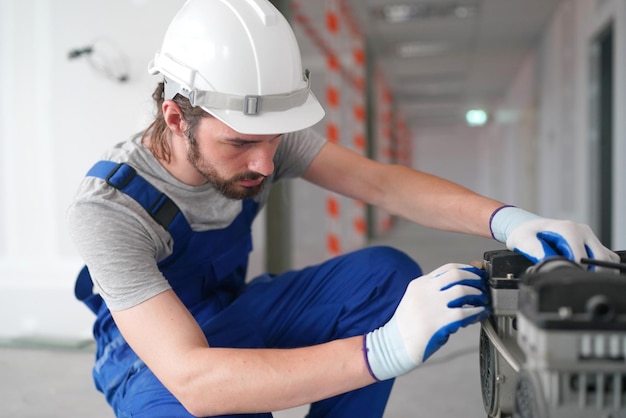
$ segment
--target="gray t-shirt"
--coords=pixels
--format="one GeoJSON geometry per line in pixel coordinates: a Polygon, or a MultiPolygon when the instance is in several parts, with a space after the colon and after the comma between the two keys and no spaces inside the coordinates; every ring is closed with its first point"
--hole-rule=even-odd
{"type": "MultiPolygon", "coordinates": [[[[171,254],[173,247],[172,237],[132,198],[110,186],[101,178],[85,177],[67,214],[70,234],[79,252],[89,269],[96,290],[103,298],[111,310],[123,310],[136,305],[170,288],[169,284],[157,268],[157,263],[171,254]]],[[[104,155],[101,159],[117,162],[124,162],[136,169],[139,174],[176,203],[194,231],[204,231],[224,228],[229,225],[241,211],[242,201],[225,198],[210,185],[190,186],[179,181],[166,171],[147,148],[142,145],[140,135],[118,144],[104,155]]],[[[274,158],[274,173],[267,179],[270,184],[282,179],[301,176],[325,143],[325,139],[310,129],[284,135],[274,158]]],[[[256,198],[260,209],[265,203],[269,193],[269,186],[256,198]]]]}

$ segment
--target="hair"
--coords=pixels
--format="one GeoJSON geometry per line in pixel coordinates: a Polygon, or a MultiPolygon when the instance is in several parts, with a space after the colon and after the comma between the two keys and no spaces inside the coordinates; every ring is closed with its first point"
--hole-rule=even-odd
{"type": "MultiPolygon", "coordinates": [[[[142,143],[148,137],[150,137],[149,146],[150,151],[159,159],[169,162],[171,158],[171,151],[169,141],[171,134],[163,115],[162,105],[164,101],[164,82],[159,82],[156,88],[152,95],[156,108],[157,113],[155,119],[145,130],[142,135],[142,143]]],[[[211,116],[201,108],[192,106],[188,99],[177,93],[172,100],[177,104],[181,111],[183,121],[186,123],[185,136],[193,140],[195,131],[201,118],[211,116]]]]}

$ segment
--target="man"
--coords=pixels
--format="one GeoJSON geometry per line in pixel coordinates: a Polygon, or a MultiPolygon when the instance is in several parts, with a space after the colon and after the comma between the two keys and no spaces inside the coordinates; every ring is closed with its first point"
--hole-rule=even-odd
{"type": "Polygon", "coordinates": [[[270,411],[311,403],[310,417],[381,417],[395,377],[411,371],[435,352],[458,329],[488,316],[488,300],[480,271],[468,265],[448,264],[424,276],[415,262],[396,250],[384,247],[367,248],[297,271],[261,276],[245,284],[247,257],[251,249],[250,226],[275,181],[300,176],[317,185],[379,207],[429,227],[497,238],[536,261],[558,253],[578,261],[582,256],[614,261],[617,256],[600,244],[588,227],[569,222],[545,219],[476,194],[450,182],[404,167],[377,163],[322,139],[309,128],[325,114],[310,90],[308,73],[303,72],[295,35],[282,15],[267,0],[189,0],[173,19],[149,71],[163,76],[153,96],[159,114],[144,133],[114,147],[90,170],[68,212],[70,231],[86,264],[77,281],[77,295],[98,315],[93,330],[98,345],[94,379],[119,417],[271,416],[270,411]]]}

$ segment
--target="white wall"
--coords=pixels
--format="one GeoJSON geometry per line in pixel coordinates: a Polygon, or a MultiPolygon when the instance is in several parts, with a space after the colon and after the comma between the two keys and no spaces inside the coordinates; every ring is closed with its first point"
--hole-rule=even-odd
{"type": "Polygon", "coordinates": [[[615,32],[615,66],[613,148],[613,182],[614,242],[605,244],[616,249],[626,248],[626,225],[622,219],[625,212],[626,190],[623,183],[626,154],[625,120],[621,116],[626,110],[626,2],[619,0],[571,0],[563,2],[547,31],[537,52],[539,104],[538,123],[538,176],[537,180],[538,198],[538,211],[548,216],[568,218],[587,223],[595,227],[592,215],[593,196],[592,173],[590,123],[590,47],[593,39],[609,22],[613,21],[615,32]]]}
{"type": "Polygon", "coordinates": [[[562,4],[549,28],[539,51],[540,107],[539,132],[540,149],[537,157],[539,164],[539,211],[547,216],[564,217],[589,222],[589,210],[586,200],[589,195],[589,186],[588,181],[590,168],[588,146],[588,121],[590,117],[587,103],[589,94],[588,83],[588,48],[589,42],[587,28],[592,20],[593,13],[589,9],[593,2],[568,1],[562,4]]]}
{"type": "Polygon", "coordinates": [[[484,128],[470,128],[463,126],[451,126],[449,127],[439,127],[416,129],[415,134],[418,139],[413,150],[413,166],[421,170],[447,179],[480,193],[484,193],[488,191],[487,185],[482,183],[482,177],[483,166],[487,161],[486,149],[480,140],[485,133],[484,128]]]}
{"type": "Polygon", "coordinates": [[[89,336],[93,317],[87,309],[73,299],[73,283],[82,264],[66,233],[65,211],[81,178],[105,148],[124,139],[144,126],[153,114],[149,95],[157,82],[146,73],[147,64],[158,48],[167,24],[183,0],[124,1],[112,0],[101,2],[74,0],[1,0],[0,8],[0,163],[0,307],[0,338],[47,336],[66,338],[89,336]],[[67,54],[72,49],[89,45],[97,38],[106,38],[118,44],[128,58],[130,80],[124,84],[113,82],[92,69],[85,58],[68,61],[67,54]]]}
{"type": "Polygon", "coordinates": [[[493,110],[489,124],[483,127],[470,127],[463,125],[415,129],[414,166],[422,170],[451,180],[486,196],[535,211],[536,201],[535,180],[536,162],[534,157],[537,144],[536,124],[537,102],[536,71],[535,53],[531,52],[521,64],[509,90],[503,93],[503,98],[493,110]]]}
{"type": "MultiPolygon", "coordinates": [[[[83,264],[67,234],[65,213],[80,180],[105,149],[144,128],[151,120],[154,112],[151,95],[158,79],[147,74],[147,65],[160,46],[167,24],[185,0],[111,0],[103,1],[65,0],[0,0],[0,180],[0,319],[0,341],[17,338],[90,339],[93,315],[72,296],[75,278],[83,264]],[[117,45],[127,59],[130,80],[125,84],[112,81],[90,65],[87,56],[68,61],[68,52],[102,40],[117,45]]],[[[319,222],[324,222],[324,200],[314,198],[322,192],[304,187],[305,198],[293,210],[299,217],[295,240],[298,245],[294,262],[301,265],[319,261],[326,256],[326,245],[311,245],[312,238],[324,242],[324,228],[314,227],[315,218],[303,217],[301,208],[318,208],[319,222]]],[[[249,275],[254,276],[263,270],[265,263],[265,214],[261,213],[254,225],[254,249],[250,262],[249,275]]],[[[316,71],[318,96],[324,91],[323,61],[306,63],[316,71]]]]}
{"type": "Polygon", "coordinates": [[[615,102],[615,122],[613,166],[614,170],[613,196],[614,200],[613,213],[614,239],[613,249],[626,249],[626,183],[624,179],[626,179],[626,120],[623,116],[626,112],[626,2],[615,0],[612,5],[617,22],[616,35],[616,70],[617,78],[615,88],[616,95],[615,102]]]}
{"type": "Polygon", "coordinates": [[[591,213],[592,185],[592,165],[590,155],[589,60],[591,39],[612,19],[615,30],[615,83],[613,164],[614,168],[613,209],[614,243],[605,243],[615,249],[626,249],[626,190],[623,180],[626,176],[626,118],[619,116],[626,114],[626,3],[622,0],[564,0],[533,51],[524,60],[507,92],[493,110],[492,121],[480,130],[461,126],[424,130],[416,129],[415,166],[453,180],[489,196],[547,216],[574,220],[594,225],[591,213]]]}

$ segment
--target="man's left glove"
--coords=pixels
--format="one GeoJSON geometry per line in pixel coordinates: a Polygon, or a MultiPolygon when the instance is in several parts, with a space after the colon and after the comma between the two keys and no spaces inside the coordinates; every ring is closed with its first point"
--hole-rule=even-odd
{"type": "Polygon", "coordinates": [[[504,206],[495,211],[491,218],[490,225],[493,237],[500,242],[504,242],[509,249],[523,254],[533,262],[537,262],[552,256],[563,256],[575,262],[579,262],[583,257],[602,261],[619,262],[620,257],[601,243],[588,225],[580,224],[570,221],[544,218],[521,209],[510,206],[504,206]]]}
{"type": "Polygon", "coordinates": [[[365,335],[364,340],[365,360],[373,377],[380,381],[392,378],[408,372],[422,363],[448,341],[449,336],[461,328],[486,318],[489,314],[487,291],[483,271],[469,265],[451,263],[444,265],[430,273],[412,280],[409,284],[392,318],[383,326],[365,335]]]}

